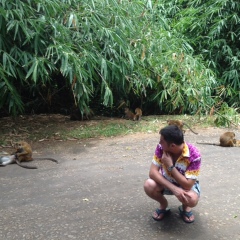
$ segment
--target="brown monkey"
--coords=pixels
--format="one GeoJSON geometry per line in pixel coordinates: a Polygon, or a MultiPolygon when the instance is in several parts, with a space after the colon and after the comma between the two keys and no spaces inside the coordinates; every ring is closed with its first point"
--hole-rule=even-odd
{"type": "Polygon", "coordinates": [[[240,140],[236,140],[235,137],[235,133],[233,132],[226,132],[221,135],[220,134],[219,144],[215,143],[211,143],[197,142],[199,144],[212,145],[226,147],[235,147],[240,146],[240,140]]]}
{"type": "Polygon", "coordinates": [[[127,107],[124,109],[125,114],[125,118],[129,120],[134,120],[134,116],[135,116],[133,112],[127,107]]]}
{"type": "Polygon", "coordinates": [[[186,126],[190,129],[189,130],[195,134],[199,134],[195,132],[190,128],[191,127],[184,122],[180,120],[167,120],[168,125],[174,125],[178,126],[180,130],[184,133],[185,133],[185,130],[183,130],[183,127],[186,126]]]}
{"type": "Polygon", "coordinates": [[[220,146],[227,147],[234,147],[236,143],[235,134],[234,132],[227,132],[223,133],[220,137],[220,146]]]}
{"type": "Polygon", "coordinates": [[[142,116],[142,110],[140,108],[136,108],[135,110],[135,114],[133,120],[136,121],[136,120],[140,121],[142,116]]]}
{"type": "Polygon", "coordinates": [[[24,141],[19,141],[21,142],[17,142],[15,145],[16,151],[12,154],[15,154],[17,159],[18,159],[19,162],[24,161],[31,161],[33,160],[32,155],[32,149],[30,145],[29,143],[28,145],[28,143],[24,141]]]}
{"type": "Polygon", "coordinates": [[[25,161],[42,160],[49,160],[58,163],[58,161],[52,158],[33,158],[32,155],[32,150],[31,145],[24,141],[21,141],[15,144],[16,151],[13,153],[11,154],[15,155],[15,159],[14,159],[17,164],[22,167],[32,169],[37,169],[37,167],[33,167],[24,165],[21,164],[21,162],[25,161]]]}
{"type": "Polygon", "coordinates": [[[0,156],[0,166],[5,166],[10,164],[15,163],[20,166],[24,168],[32,169],[36,169],[38,168],[34,166],[30,166],[22,165],[16,157],[16,155],[10,155],[6,156],[0,156]]]}

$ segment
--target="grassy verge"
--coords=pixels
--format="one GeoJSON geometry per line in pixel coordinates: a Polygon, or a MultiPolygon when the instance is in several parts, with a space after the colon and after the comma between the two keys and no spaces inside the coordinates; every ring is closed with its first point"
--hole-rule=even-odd
{"type": "Polygon", "coordinates": [[[182,120],[188,124],[192,128],[203,128],[211,126],[214,126],[214,117],[204,117],[183,115],[165,116],[161,115],[153,116],[144,116],[141,121],[136,121],[126,120],[119,118],[110,118],[98,119],[87,121],[70,121],[68,117],[60,115],[40,115],[36,116],[23,116],[14,121],[8,118],[4,118],[0,119],[0,129],[1,133],[0,138],[0,145],[4,145],[21,140],[41,141],[46,140],[58,140],[79,139],[83,139],[118,136],[136,133],[142,133],[157,132],[168,123],[165,122],[170,119],[177,119],[182,120]]]}
{"type": "Polygon", "coordinates": [[[192,127],[201,128],[212,126],[214,126],[214,122],[212,118],[206,117],[199,119],[199,117],[191,116],[183,115],[185,116],[149,116],[145,117],[140,121],[121,120],[121,121],[116,120],[108,121],[100,121],[96,124],[90,125],[81,125],[80,127],[76,128],[69,132],[63,132],[62,135],[65,139],[69,137],[80,139],[92,138],[103,137],[109,137],[137,133],[158,132],[162,127],[166,125],[166,121],[169,119],[177,119],[182,120],[192,127]]]}

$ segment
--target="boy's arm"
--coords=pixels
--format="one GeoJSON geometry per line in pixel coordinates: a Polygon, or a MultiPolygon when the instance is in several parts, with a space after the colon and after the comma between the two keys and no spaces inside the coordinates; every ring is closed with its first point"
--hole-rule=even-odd
{"type": "Polygon", "coordinates": [[[155,165],[152,163],[150,168],[149,177],[155,181],[157,183],[165,188],[169,189],[179,200],[179,201],[184,202],[188,202],[188,199],[189,195],[187,191],[181,188],[176,186],[163,177],[159,172],[159,167],[155,165]]]}
{"type": "MultiPolygon", "coordinates": [[[[192,188],[196,180],[197,179],[193,179],[187,178],[183,175],[174,167],[173,167],[171,171],[171,175],[176,181],[183,189],[188,191],[189,190],[192,188]]],[[[168,168],[173,166],[173,161],[171,155],[165,152],[164,152],[162,156],[162,162],[165,166],[168,170],[168,168]]]]}

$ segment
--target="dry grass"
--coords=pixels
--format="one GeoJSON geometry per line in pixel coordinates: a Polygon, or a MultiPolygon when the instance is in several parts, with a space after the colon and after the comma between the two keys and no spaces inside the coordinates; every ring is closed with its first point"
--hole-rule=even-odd
{"type": "Polygon", "coordinates": [[[134,121],[117,118],[95,117],[91,120],[79,121],[70,121],[69,116],[54,114],[49,115],[41,114],[43,115],[21,116],[14,120],[10,118],[0,118],[0,129],[1,133],[0,140],[0,144],[5,146],[10,145],[14,142],[21,140],[41,141],[67,140],[82,139],[113,136],[131,134],[137,132],[158,132],[160,128],[166,125],[166,119],[180,119],[184,121],[193,128],[202,128],[214,125],[213,121],[214,119],[205,117],[205,118],[200,119],[196,116],[188,116],[184,115],[178,116],[166,116],[161,115],[153,116],[144,116],[141,121],[134,121]]]}

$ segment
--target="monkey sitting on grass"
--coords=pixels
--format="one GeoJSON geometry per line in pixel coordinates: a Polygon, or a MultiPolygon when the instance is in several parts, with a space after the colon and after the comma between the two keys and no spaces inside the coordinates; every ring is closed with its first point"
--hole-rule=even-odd
{"type": "Polygon", "coordinates": [[[125,117],[126,119],[136,121],[136,120],[139,121],[141,120],[142,114],[142,110],[140,108],[136,108],[135,111],[135,115],[127,106],[124,110],[125,114],[125,117]]]}

